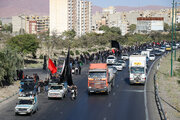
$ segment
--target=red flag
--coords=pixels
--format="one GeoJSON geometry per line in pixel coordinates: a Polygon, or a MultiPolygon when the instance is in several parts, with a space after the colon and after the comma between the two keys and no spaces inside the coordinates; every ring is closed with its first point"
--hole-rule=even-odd
{"type": "Polygon", "coordinates": [[[56,67],[50,58],[49,57],[48,66],[48,67],[52,74],[56,73],[57,72],[57,68],[56,67]]]}
{"type": "Polygon", "coordinates": [[[115,51],[116,50],[112,49],[112,52],[115,53],[115,51]]]}

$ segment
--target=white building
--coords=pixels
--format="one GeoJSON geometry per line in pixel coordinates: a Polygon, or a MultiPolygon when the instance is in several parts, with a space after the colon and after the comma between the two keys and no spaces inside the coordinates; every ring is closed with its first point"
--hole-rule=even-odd
{"type": "Polygon", "coordinates": [[[164,18],[162,17],[138,17],[137,20],[137,32],[142,33],[147,33],[153,31],[164,31],[164,18]]]}
{"type": "Polygon", "coordinates": [[[78,0],[50,0],[50,21],[50,34],[51,36],[53,32],[57,33],[57,35],[59,35],[66,31],[74,29],[79,37],[81,35],[91,31],[92,17],[92,7],[91,2],[78,0]]]}

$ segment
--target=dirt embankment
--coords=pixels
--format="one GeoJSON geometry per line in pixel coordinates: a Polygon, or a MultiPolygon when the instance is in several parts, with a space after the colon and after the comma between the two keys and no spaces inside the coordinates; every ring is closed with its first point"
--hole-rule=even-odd
{"type": "MultiPolygon", "coordinates": [[[[167,117],[171,120],[180,120],[180,62],[176,61],[174,61],[174,55],[173,58],[173,77],[171,77],[171,54],[169,54],[161,60],[159,69],[157,73],[157,80],[159,91],[159,93],[163,107],[166,113],[167,113],[167,117]]],[[[178,50],[177,53],[177,60],[180,56],[180,50],[178,50]]]]}

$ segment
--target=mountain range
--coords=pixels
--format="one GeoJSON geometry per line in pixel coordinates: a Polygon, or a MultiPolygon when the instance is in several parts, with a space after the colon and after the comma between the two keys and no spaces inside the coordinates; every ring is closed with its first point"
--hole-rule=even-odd
{"type": "MultiPolygon", "coordinates": [[[[49,15],[49,0],[0,0],[0,17],[9,17],[22,14],[31,15],[29,14],[38,15],[49,15]]],[[[117,12],[125,11],[138,10],[156,10],[168,8],[170,7],[160,6],[149,6],[137,7],[119,6],[115,6],[117,12]]],[[[97,12],[97,11],[101,12],[103,8],[98,6],[93,6],[92,8],[92,12],[93,14],[97,12]]]]}

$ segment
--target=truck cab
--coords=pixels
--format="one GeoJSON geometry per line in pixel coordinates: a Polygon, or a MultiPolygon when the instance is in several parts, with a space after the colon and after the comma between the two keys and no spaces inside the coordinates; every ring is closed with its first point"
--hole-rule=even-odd
{"type": "Polygon", "coordinates": [[[108,67],[106,63],[97,63],[93,64],[90,64],[88,78],[88,92],[89,94],[94,92],[95,93],[105,92],[105,93],[109,94],[113,85],[114,85],[114,76],[113,72],[110,73],[108,69],[108,67]]]}
{"type": "Polygon", "coordinates": [[[146,58],[146,56],[138,55],[132,55],[131,57],[130,55],[129,66],[129,76],[130,84],[136,84],[134,83],[139,84],[145,84],[147,71],[146,58]]]}
{"type": "Polygon", "coordinates": [[[32,94],[32,96],[18,97],[19,102],[17,104],[15,108],[15,115],[20,114],[30,114],[30,115],[35,112],[38,111],[38,106],[37,95],[33,96],[32,94]]]}
{"type": "Polygon", "coordinates": [[[56,84],[51,84],[50,88],[49,86],[48,94],[48,98],[61,98],[62,99],[66,96],[67,92],[67,87],[65,87],[65,86],[62,82],[61,84],[55,83],[56,84]]]}

